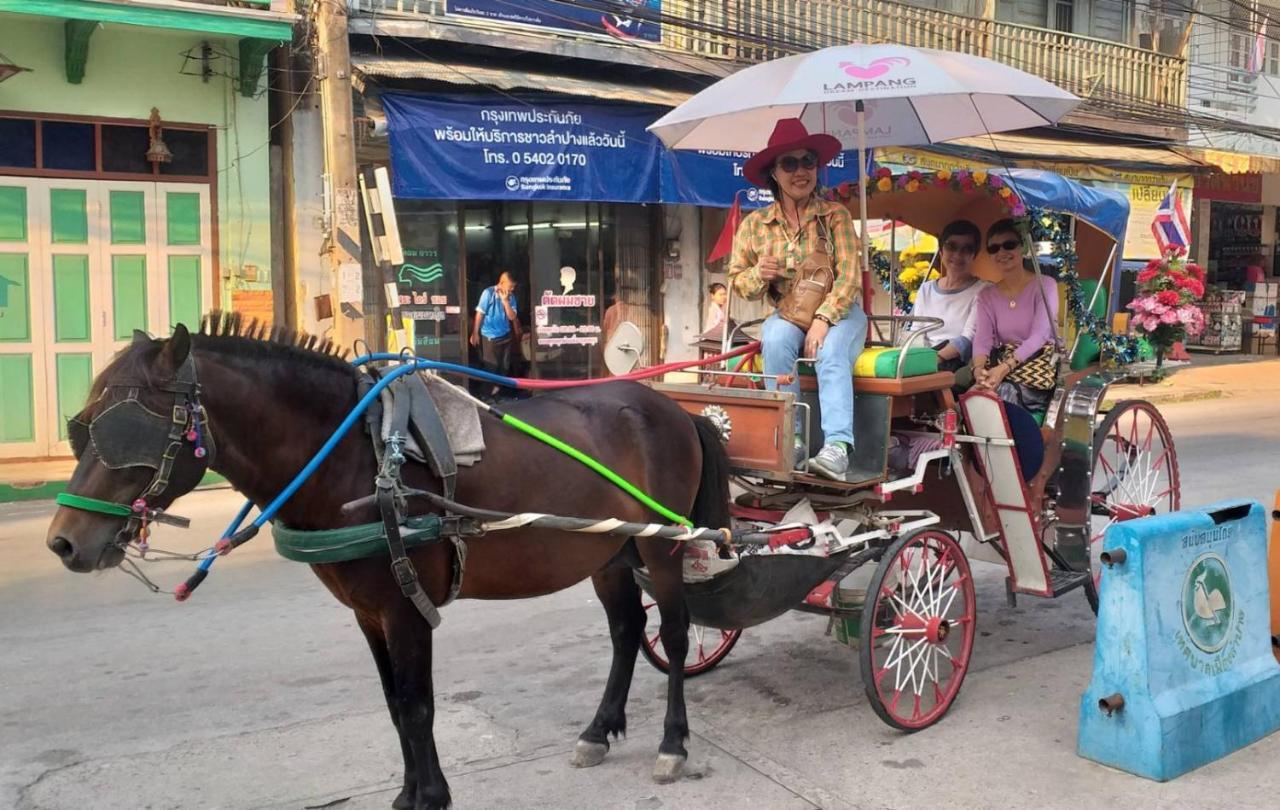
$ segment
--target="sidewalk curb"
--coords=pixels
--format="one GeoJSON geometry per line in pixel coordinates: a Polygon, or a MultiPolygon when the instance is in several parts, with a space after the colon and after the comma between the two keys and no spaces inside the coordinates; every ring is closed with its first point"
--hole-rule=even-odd
{"type": "Polygon", "coordinates": [[[1178,392],[1174,391],[1145,393],[1141,391],[1134,391],[1131,396],[1116,396],[1114,392],[1109,392],[1104,401],[1104,406],[1109,406],[1126,399],[1139,399],[1144,400],[1154,405],[1179,403],[1220,399],[1228,397],[1223,389],[1205,389],[1207,390],[1178,392]]]}
{"type": "MultiPolygon", "coordinates": [[[[22,502],[52,500],[65,491],[68,481],[31,481],[27,482],[0,483],[0,504],[22,502]]],[[[195,489],[197,490],[224,489],[231,488],[229,483],[219,475],[210,472],[195,489]]]]}

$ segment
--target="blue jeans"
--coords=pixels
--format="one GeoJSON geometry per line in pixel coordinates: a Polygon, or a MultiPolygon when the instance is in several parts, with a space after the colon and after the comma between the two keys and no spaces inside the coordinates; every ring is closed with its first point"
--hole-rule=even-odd
{"type": "MultiPolygon", "coordinates": [[[[867,334],[867,319],[861,309],[855,306],[837,323],[831,327],[817,357],[816,367],[822,431],[825,443],[842,442],[854,445],[853,426],[854,406],[853,365],[865,346],[867,334]]],[[[766,375],[791,374],[803,348],[805,333],[793,324],[781,318],[775,313],[764,322],[761,333],[763,346],[763,370],[766,375]]],[[[800,386],[798,378],[781,389],[799,396],[800,386]]],[[[775,380],[765,379],[768,390],[778,389],[775,380]]]]}

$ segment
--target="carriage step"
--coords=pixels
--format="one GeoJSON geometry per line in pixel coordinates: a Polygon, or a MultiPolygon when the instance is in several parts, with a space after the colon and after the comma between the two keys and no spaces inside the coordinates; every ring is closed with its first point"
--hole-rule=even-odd
{"type": "Polygon", "coordinates": [[[1081,587],[1089,581],[1092,575],[1090,571],[1072,571],[1060,569],[1051,569],[1049,583],[1054,598],[1075,589],[1081,587]]]}

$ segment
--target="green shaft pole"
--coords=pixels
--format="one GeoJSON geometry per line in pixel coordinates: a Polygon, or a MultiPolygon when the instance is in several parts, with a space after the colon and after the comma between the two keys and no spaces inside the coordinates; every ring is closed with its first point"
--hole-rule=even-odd
{"type": "Polygon", "coordinates": [[[637,487],[598,461],[559,439],[505,412],[501,412],[501,419],[506,424],[552,447],[585,465],[661,516],[679,525],[692,526],[691,521],[659,503],[637,487]]]}

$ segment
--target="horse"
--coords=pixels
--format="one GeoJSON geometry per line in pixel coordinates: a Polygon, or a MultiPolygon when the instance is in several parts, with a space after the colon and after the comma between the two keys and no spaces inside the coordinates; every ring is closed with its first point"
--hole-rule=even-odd
{"type": "MultiPolygon", "coordinates": [[[[326,343],[215,312],[195,334],[180,324],[166,341],[139,333],[94,380],[85,409],[70,421],[78,462],[66,491],[76,497],[164,511],[212,469],[260,508],[278,494],[358,402],[358,371],[326,343]]],[[[678,541],[523,528],[468,539],[459,599],[512,599],[550,594],[590,577],[608,619],[612,644],[611,670],[596,713],[576,742],[572,765],[597,766],[626,727],[625,708],[646,616],[632,568],[647,567],[661,620],[660,634],[668,661],[667,708],[653,777],[660,783],[679,779],[686,759],[688,731],[683,685],[689,619],[683,594],[683,547],[678,541]]],[[[580,449],[698,526],[729,526],[729,462],[716,427],[643,384],[618,381],[553,392],[511,404],[506,411],[580,449]]],[[[432,628],[400,590],[385,556],[310,566],[334,597],[353,612],[374,659],[404,759],[403,789],[391,805],[398,810],[435,810],[452,804],[433,738],[432,628]]],[[[479,463],[458,469],[455,499],[465,505],[507,512],[543,512],[644,522],[650,510],[574,459],[482,413],[485,450],[479,463]]],[[[321,530],[375,522],[379,516],[374,505],[345,514],[342,505],[371,495],[377,470],[371,442],[357,428],[346,435],[316,472],[278,512],[276,519],[292,529],[321,530]]],[[[71,572],[89,572],[119,566],[141,529],[137,516],[116,516],[60,504],[48,530],[47,545],[71,572]]],[[[439,606],[454,583],[455,551],[448,541],[410,550],[422,589],[439,606]]],[[[424,464],[407,464],[403,471],[406,486],[440,492],[440,482],[424,464]]]]}

